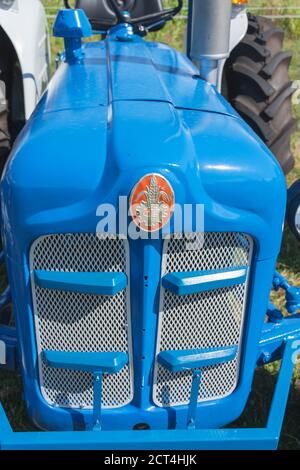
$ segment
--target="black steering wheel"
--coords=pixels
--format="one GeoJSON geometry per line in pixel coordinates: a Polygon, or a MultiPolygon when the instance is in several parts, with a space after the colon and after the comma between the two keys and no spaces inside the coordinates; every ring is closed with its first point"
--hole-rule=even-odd
{"type": "MultiPolygon", "coordinates": [[[[146,24],[150,30],[151,26],[151,23],[159,22],[163,22],[168,21],[175,17],[183,8],[183,0],[176,0],[179,2],[175,8],[171,8],[164,10],[160,12],[149,14],[142,17],[129,19],[129,18],[124,16],[116,0],[108,0],[112,10],[113,10],[119,23],[126,22],[133,25],[146,26],[146,24]]],[[[64,4],[67,9],[71,9],[71,7],[68,0],[64,0],[64,4]]]]}

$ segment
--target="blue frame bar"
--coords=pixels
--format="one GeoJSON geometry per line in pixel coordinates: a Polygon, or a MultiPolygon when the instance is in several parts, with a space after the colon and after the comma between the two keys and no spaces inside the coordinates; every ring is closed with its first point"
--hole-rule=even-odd
{"type": "Polygon", "coordinates": [[[11,433],[0,444],[0,450],[121,450],[227,450],[276,450],[278,443],[278,436],[267,429],[204,429],[202,430],[177,430],[149,431],[102,431],[98,433],[92,431],[82,432],[26,433],[11,433]]]}
{"type": "Polygon", "coordinates": [[[34,276],[36,285],[42,288],[49,289],[95,295],[116,295],[127,287],[127,276],[121,272],[56,272],[39,270],[34,272],[34,276]]]}
{"type": "MultiPolygon", "coordinates": [[[[1,437],[1,435],[4,434],[8,433],[9,434],[13,432],[7,417],[4,409],[0,401],[0,439],[1,437]]],[[[0,450],[1,448],[1,439],[0,440],[0,450]]]]}
{"type": "Polygon", "coordinates": [[[291,340],[283,343],[284,351],[282,362],[281,366],[279,378],[274,393],[269,416],[268,418],[267,427],[269,429],[281,430],[282,425],[284,417],[286,405],[289,396],[290,386],[284,386],[288,380],[291,381],[295,365],[292,360],[294,350],[293,349],[293,341],[291,340]],[[280,401],[285,404],[285,406],[279,406],[280,401]]]}
{"type": "Polygon", "coordinates": [[[300,338],[300,314],[297,315],[289,316],[277,323],[265,323],[262,332],[261,339],[259,345],[259,353],[257,363],[258,366],[262,366],[266,364],[282,358],[284,345],[285,341],[290,338],[300,338]]]}
{"type": "Polygon", "coordinates": [[[287,402],[294,365],[292,361],[293,343],[296,337],[292,337],[283,343],[283,357],[269,416],[267,427],[262,429],[240,429],[160,430],[138,431],[64,432],[27,432],[14,433],[10,427],[2,407],[0,407],[0,450],[73,450],[77,449],[86,450],[154,450],[242,450],[275,450],[278,446],[284,412],[287,402]]]}

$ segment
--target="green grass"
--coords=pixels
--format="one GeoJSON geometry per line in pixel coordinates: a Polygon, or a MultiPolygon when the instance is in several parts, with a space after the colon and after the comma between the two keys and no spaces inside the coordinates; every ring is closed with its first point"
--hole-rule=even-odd
{"type": "MultiPolygon", "coordinates": [[[[245,412],[236,424],[245,427],[263,426],[266,421],[268,409],[276,380],[279,364],[275,363],[257,371],[252,392],[245,412]]],[[[0,372],[1,381],[0,396],[0,401],[2,401],[15,430],[21,431],[34,429],[32,425],[27,418],[21,394],[22,386],[20,377],[14,373],[0,372]]],[[[280,444],[280,449],[300,449],[300,366],[297,366],[293,379],[290,397],[286,413],[280,444]]],[[[285,229],[282,248],[278,263],[278,269],[294,284],[300,287],[300,252],[299,245],[288,229],[285,229]]],[[[291,76],[293,80],[300,80],[300,20],[285,20],[278,22],[285,28],[286,34],[285,48],[292,50],[294,54],[291,69],[291,76]]],[[[167,43],[180,50],[183,50],[183,43],[184,23],[179,20],[168,24],[162,32],[150,35],[151,39],[159,40],[167,43]]],[[[296,167],[288,177],[288,185],[300,177],[300,127],[293,137],[293,151],[296,158],[296,167]]],[[[250,2],[250,6],[274,6],[279,5],[292,6],[300,4],[297,0],[258,0],[250,2]]],[[[62,50],[62,40],[52,39],[51,46],[53,59],[58,51],[62,50]]],[[[53,12],[63,3],[59,0],[44,0],[45,6],[54,8],[53,12]]],[[[300,121],[300,105],[294,105],[294,116],[300,121]]],[[[284,305],[284,298],[282,294],[275,301],[282,309],[284,305]]],[[[52,20],[48,26],[52,27],[52,20]]],[[[283,9],[282,13],[288,12],[283,9]]],[[[274,205],[276,200],[274,195],[274,205]]]]}

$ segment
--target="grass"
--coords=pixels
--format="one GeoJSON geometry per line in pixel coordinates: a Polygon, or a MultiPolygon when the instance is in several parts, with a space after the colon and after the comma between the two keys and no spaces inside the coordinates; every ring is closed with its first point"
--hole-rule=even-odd
{"type": "MultiPolygon", "coordinates": [[[[253,390],[248,403],[246,411],[236,424],[243,427],[263,426],[266,421],[267,413],[277,376],[279,364],[275,363],[257,371],[254,382],[253,390]]],[[[3,404],[14,427],[18,431],[35,429],[26,417],[25,407],[21,395],[22,385],[19,375],[1,371],[0,375],[1,383],[0,400],[3,404]]],[[[283,427],[280,444],[281,449],[300,449],[300,366],[297,365],[293,379],[290,396],[283,427]]],[[[278,263],[278,269],[287,276],[291,283],[300,286],[300,252],[299,245],[286,227],[282,247],[278,263]]],[[[291,68],[291,79],[300,81],[300,20],[285,20],[280,22],[287,32],[286,37],[285,48],[294,52],[291,68]]],[[[168,24],[162,32],[151,35],[151,39],[159,40],[167,43],[180,50],[183,50],[183,41],[184,25],[183,21],[179,20],[168,24]]],[[[300,176],[300,125],[299,130],[294,134],[292,144],[294,154],[296,158],[296,167],[287,179],[289,185],[300,176]]],[[[257,0],[250,2],[250,6],[273,7],[278,5],[291,6],[299,5],[300,13],[300,2],[296,0],[257,0]]],[[[62,41],[58,39],[51,39],[51,46],[53,59],[58,51],[62,50],[62,41]]],[[[45,6],[53,8],[53,14],[62,3],[60,0],[44,0],[45,6]]],[[[294,104],[294,115],[300,121],[300,104],[294,104]]],[[[279,307],[284,308],[284,298],[282,294],[276,301],[279,307]]],[[[288,12],[283,8],[280,13],[288,12]]],[[[53,24],[50,20],[50,29],[53,24]]]]}

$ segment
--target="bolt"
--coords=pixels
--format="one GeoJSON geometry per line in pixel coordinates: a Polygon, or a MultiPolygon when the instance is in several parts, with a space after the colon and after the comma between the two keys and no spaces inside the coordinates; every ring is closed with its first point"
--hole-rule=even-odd
{"type": "Polygon", "coordinates": [[[261,360],[263,364],[268,364],[270,361],[272,356],[270,352],[265,351],[263,352],[262,352],[261,356],[261,360]]]}

